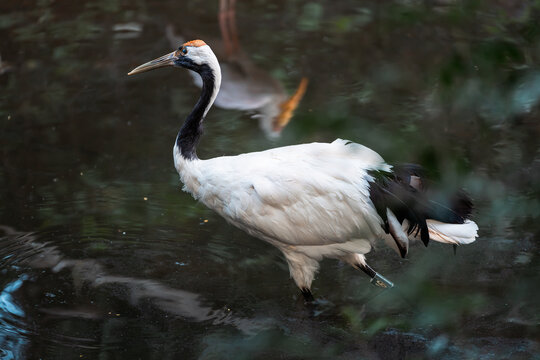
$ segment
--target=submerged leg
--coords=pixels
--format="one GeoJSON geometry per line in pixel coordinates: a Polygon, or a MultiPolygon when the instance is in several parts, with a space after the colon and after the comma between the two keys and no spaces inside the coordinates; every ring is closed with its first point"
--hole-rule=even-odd
{"type": "Polygon", "coordinates": [[[305,301],[309,303],[314,301],[314,298],[310,289],[306,288],[300,289],[305,301]]]}

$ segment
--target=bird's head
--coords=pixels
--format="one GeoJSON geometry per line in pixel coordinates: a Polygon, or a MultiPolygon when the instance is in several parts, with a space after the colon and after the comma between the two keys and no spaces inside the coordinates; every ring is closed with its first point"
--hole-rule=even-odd
{"type": "Polygon", "coordinates": [[[170,53],[143,64],[137,67],[128,73],[128,75],[132,75],[167,66],[174,66],[183,67],[201,74],[206,71],[210,70],[215,73],[219,68],[219,64],[217,59],[210,47],[203,40],[193,40],[185,43],[176,50],[170,53]]]}

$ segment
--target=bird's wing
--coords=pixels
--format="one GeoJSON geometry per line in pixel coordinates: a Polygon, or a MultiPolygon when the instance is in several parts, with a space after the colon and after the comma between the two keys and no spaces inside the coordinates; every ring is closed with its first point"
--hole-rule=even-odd
{"type": "Polygon", "coordinates": [[[369,239],[381,231],[380,220],[369,198],[368,169],[389,169],[380,156],[366,147],[341,140],[337,140],[330,144],[318,143],[298,145],[229,157],[216,158],[202,162],[198,190],[196,196],[208,206],[214,209],[231,222],[255,236],[292,245],[322,245],[349,241],[352,237],[369,239]]]}

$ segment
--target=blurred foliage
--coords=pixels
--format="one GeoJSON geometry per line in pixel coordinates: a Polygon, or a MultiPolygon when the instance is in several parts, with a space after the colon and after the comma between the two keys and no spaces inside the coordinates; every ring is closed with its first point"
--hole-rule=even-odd
{"type": "MultiPolygon", "coordinates": [[[[42,319],[42,313],[27,313],[38,335],[17,343],[30,355],[45,353],[50,359],[91,354],[107,359],[122,351],[137,357],[173,358],[184,351],[192,358],[323,357],[365,358],[487,357],[489,350],[505,358],[533,356],[538,336],[538,246],[540,207],[539,103],[540,99],[540,2],[501,1],[259,1],[237,3],[237,20],[242,48],[257,65],[265,70],[292,92],[302,75],[310,78],[309,90],[291,122],[278,140],[266,139],[248,113],[214,108],[209,114],[199,153],[202,158],[260,150],[287,144],[348,138],[377,150],[389,163],[418,162],[449,190],[464,186],[476,201],[475,219],[481,227],[480,240],[450,256],[451,249],[431,245],[427,252],[415,245],[410,259],[401,261],[383,248],[370,254],[370,263],[399,286],[384,294],[368,286],[365,276],[333,262],[325,262],[314,286],[320,301],[313,310],[295,304],[296,287],[287,279],[288,271],[278,251],[234,229],[182,191],[172,164],[171,147],[178,127],[199,93],[186,73],[170,69],[131,79],[124,74],[134,66],[164,53],[170,48],[164,34],[167,23],[196,36],[218,42],[217,2],[136,2],[98,0],[86,2],[44,1],[0,4],[0,55],[14,70],[0,74],[0,190],[0,224],[35,233],[40,241],[74,259],[97,259],[114,274],[152,279],[201,294],[212,309],[228,306],[241,317],[273,317],[277,324],[249,336],[227,325],[197,322],[155,311],[149,304],[130,304],[109,288],[94,292],[74,285],[73,275],[33,272],[36,284],[57,297],[37,298],[38,290],[20,293],[21,305],[28,310],[46,300],[49,307],[96,307],[108,316],[87,322],[76,316],[42,319]],[[84,341],[57,339],[42,333],[53,325],[52,334],[84,333],[94,341],[87,349],[84,341]],[[114,26],[131,22],[141,25],[141,31],[118,32],[114,26]],[[126,317],[111,318],[107,313],[119,308],[126,317]]],[[[5,267],[0,277],[4,286],[31,269],[5,267]]],[[[6,247],[3,256],[13,255],[14,247],[6,247]]]]}

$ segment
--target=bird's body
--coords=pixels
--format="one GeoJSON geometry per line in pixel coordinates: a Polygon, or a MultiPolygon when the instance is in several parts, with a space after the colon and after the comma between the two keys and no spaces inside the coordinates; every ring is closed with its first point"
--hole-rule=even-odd
{"type": "Polygon", "coordinates": [[[173,151],[175,166],[187,192],[242,230],[279,248],[285,256],[293,278],[304,294],[310,295],[310,288],[320,260],[325,257],[340,259],[366,272],[382,286],[391,286],[391,283],[378,274],[366,264],[365,257],[374,242],[383,239],[404,257],[408,250],[409,239],[420,238],[426,243],[430,239],[455,244],[473,242],[476,236],[477,225],[468,219],[471,204],[465,196],[459,195],[453,203],[441,204],[428,199],[423,188],[423,180],[417,167],[407,167],[394,171],[376,152],[362,145],[339,139],[331,143],[314,143],[282,147],[259,152],[201,160],[196,156],[195,147],[202,132],[202,121],[216,98],[221,80],[218,62],[210,48],[201,41],[184,43],[177,51],[134,69],[131,74],[167,65],[183,66],[200,74],[203,83],[201,98],[179,132],[173,151]]]}
{"type": "MultiPolygon", "coordinates": [[[[338,139],[332,143],[314,143],[283,147],[264,151],[204,160],[185,160],[176,145],[174,151],[175,164],[187,191],[207,206],[217,212],[231,223],[253,236],[266,241],[279,248],[290,262],[303,257],[318,261],[325,257],[342,258],[351,253],[367,253],[370,249],[370,241],[382,237],[384,232],[380,224],[380,218],[371,203],[369,196],[369,169],[377,170],[390,168],[377,153],[363,146],[338,139]]],[[[309,284],[299,278],[297,282],[301,288],[309,288],[309,284]]],[[[292,271],[292,276],[296,280],[298,276],[292,271]]]]}
{"type": "Polygon", "coordinates": [[[366,147],[336,139],[333,143],[314,143],[290,146],[233,156],[225,156],[208,160],[185,161],[175,148],[175,163],[187,191],[202,202],[239,227],[272,243],[287,246],[306,246],[342,243],[354,237],[369,238],[382,232],[376,211],[370,204],[367,169],[390,169],[377,154],[366,147]]]}

